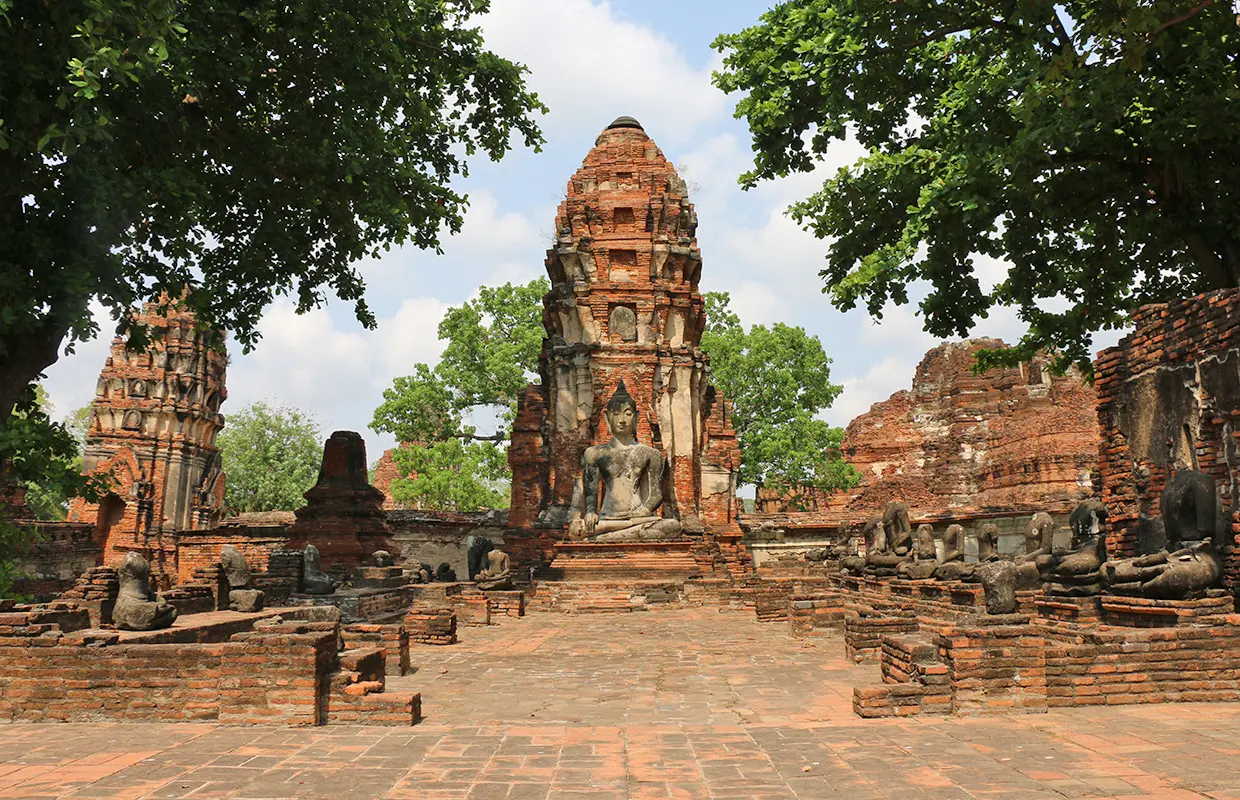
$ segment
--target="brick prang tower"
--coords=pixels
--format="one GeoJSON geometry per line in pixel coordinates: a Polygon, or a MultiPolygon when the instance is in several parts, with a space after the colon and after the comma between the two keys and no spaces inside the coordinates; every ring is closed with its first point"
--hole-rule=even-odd
{"type": "Polygon", "coordinates": [[[149,329],[150,345],[143,353],[128,350],[124,338],[116,337],[97,384],[83,459],[84,472],[110,472],[114,481],[110,492],[98,505],[76,500],[70,509],[69,520],[95,523],[104,564],[112,564],[133,549],[145,553],[151,564],[153,578],[176,575],[176,532],[213,528],[222,514],[225,484],[216,437],[225,422],[219,410],[227,395],[225,384],[226,356],[222,349],[210,347],[209,334],[196,328],[194,314],[181,304],[168,300],[161,303],[147,303],[134,317],[149,329]]]}
{"type": "Polygon", "coordinates": [[[709,357],[699,348],[705,321],[703,296],[697,290],[703,262],[695,240],[697,219],[684,181],[635,119],[621,116],[604,130],[570,182],[556,218],[556,241],[544,262],[553,287],[544,299],[545,339],[540,360],[541,384],[529,386],[520,402],[509,455],[513,478],[509,523],[515,527],[562,528],[581,507],[581,455],[587,447],[610,438],[602,411],[622,379],[638,406],[637,438],[667,456],[663,516],[680,518],[688,533],[735,531],[735,493],[740,457],[728,405],[709,383],[709,357]]]}

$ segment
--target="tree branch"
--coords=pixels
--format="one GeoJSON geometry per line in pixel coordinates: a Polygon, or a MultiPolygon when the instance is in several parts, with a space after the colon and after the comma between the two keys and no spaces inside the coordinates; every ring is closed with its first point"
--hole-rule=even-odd
{"type": "Polygon", "coordinates": [[[1180,16],[1167,21],[1146,35],[1146,40],[1151,40],[1156,36],[1171,27],[1189,19],[1207,7],[1213,4],[1214,0],[1202,0],[1184,14],[1180,16]]]}

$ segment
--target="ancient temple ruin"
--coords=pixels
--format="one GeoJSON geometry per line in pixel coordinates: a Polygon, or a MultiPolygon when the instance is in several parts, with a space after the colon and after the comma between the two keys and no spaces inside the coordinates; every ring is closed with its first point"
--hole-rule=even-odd
{"type": "Polygon", "coordinates": [[[521,399],[508,456],[514,478],[509,522],[513,527],[560,529],[581,513],[581,462],[585,449],[609,438],[603,411],[622,381],[637,405],[636,438],[665,454],[668,465],[663,494],[664,516],[679,519],[687,531],[735,531],[735,494],[739,452],[725,399],[710,384],[709,359],[699,347],[705,323],[702,295],[697,291],[703,262],[695,240],[697,220],[684,181],[635,119],[621,116],[603,131],[568,185],[556,219],[556,241],[544,262],[553,287],[544,299],[545,338],[540,361],[540,383],[529,387],[521,399]]]}
{"type": "Polygon", "coordinates": [[[152,561],[152,573],[175,574],[176,542],[172,532],[211,529],[223,512],[224,479],[215,440],[225,421],[219,410],[227,395],[225,384],[226,356],[222,349],[211,347],[209,334],[196,328],[193,312],[176,302],[146,303],[135,320],[149,329],[150,345],[144,352],[129,351],[123,338],[116,337],[96,387],[83,461],[84,471],[110,473],[114,484],[99,504],[76,501],[69,510],[69,521],[94,523],[96,541],[106,565],[118,560],[131,550],[147,552],[152,561]]]}

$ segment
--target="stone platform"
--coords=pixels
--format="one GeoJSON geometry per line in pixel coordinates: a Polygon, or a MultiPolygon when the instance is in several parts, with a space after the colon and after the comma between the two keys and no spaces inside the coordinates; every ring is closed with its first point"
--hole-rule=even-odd
{"type": "Polygon", "coordinates": [[[342,623],[398,621],[409,608],[411,595],[408,585],[394,588],[365,588],[339,589],[330,595],[291,594],[287,605],[301,607],[316,607],[331,606],[340,609],[342,623]]]}
{"type": "Polygon", "coordinates": [[[673,541],[633,542],[560,542],[555,545],[554,556],[548,570],[551,579],[567,581],[605,581],[629,579],[646,580],[681,581],[702,573],[691,552],[694,543],[686,539],[673,541]]]}

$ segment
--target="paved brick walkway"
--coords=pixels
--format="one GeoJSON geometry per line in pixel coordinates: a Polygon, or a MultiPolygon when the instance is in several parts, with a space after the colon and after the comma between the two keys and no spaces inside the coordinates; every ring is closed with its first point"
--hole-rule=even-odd
{"type": "Polygon", "coordinates": [[[261,729],[179,724],[0,725],[0,798],[258,798],[547,800],[809,798],[1003,798],[1107,797],[1240,799],[1240,704],[1202,704],[1057,711],[1039,715],[958,719],[859,720],[849,710],[852,685],[877,680],[877,668],[846,665],[839,638],[793,641],[782,624],[758,624],[751,613],[677,610],[613,616],[536,615],[484,629],[465,628],[457,647],[414,649],[417,674],[389,682],[422,690],[427,721],[414,728],[261,729]]]}

